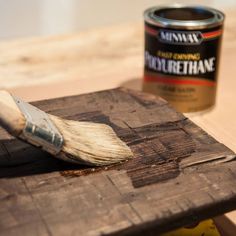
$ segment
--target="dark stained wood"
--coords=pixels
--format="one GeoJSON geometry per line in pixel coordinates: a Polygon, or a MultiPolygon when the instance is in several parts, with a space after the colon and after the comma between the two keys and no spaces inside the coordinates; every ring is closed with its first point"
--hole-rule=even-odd
{"type": "Polygon", "coordinates": [[[38,107],[52,114],[71,119],[106,123],[112,126],[119,137],[129,145],[135,156],[133,160],[111,166],[94,168],[69,164],[56,159],[42,151],[14,139],[0,128],[0,235],[147,235],[156,235],[190,223],[218,215],[236,208],[236,169],[235,154],[206,133],[181,114],[172,109],[164,100],[150,95],[121,88],[77,96],[41,101],[34,103],[38,107]]]}

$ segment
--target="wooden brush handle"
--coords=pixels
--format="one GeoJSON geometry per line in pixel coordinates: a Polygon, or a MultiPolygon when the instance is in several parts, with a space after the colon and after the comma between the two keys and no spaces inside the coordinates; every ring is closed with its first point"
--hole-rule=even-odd
{"type": "Polygon", "coordinates": [[[25,126],[25,121],[26,123],[24,116],[19,109],[14,100],[12,96],[6,91],[0,91],[0,126],[1,126],[7,130],[7,131],[13,135],[17,136],[21,133],[25,126]]]}

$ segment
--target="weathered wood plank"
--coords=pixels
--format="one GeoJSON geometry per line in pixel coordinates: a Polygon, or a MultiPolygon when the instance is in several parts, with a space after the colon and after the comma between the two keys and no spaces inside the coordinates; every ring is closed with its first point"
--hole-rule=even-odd
{"type": "Polygon", "coordinates": [[[37,102],[34,104],[42,109],[53,114],[72,119],[106,123],[112,126],[119,137],[125,141],[131,148],[135,156],[134,160],[106,167],[94,168],[69,164],[56,159],[45,153],[10,137],[0,130],[0,223],[0,235],[10,234],[41,235],[153,235],[170,230],[177,227],[220,214],[236,208],[236,169],[235,154],[224,145],[219,143],[181,114],[173,110],[165,101],[143,93],[120,89],[114,89],[101,92],[37,102]]]}

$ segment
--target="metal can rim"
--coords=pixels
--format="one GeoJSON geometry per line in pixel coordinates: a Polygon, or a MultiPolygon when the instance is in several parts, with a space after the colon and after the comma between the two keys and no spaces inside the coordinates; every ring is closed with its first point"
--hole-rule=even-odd
{"type": "Polygon", "coordinates": [[[224,13],[216,9],[204,6],[195,6],[187,5],[174,4],[170,5],[160,6],[154,7],[148,8],[148,9],[144,11],[144,16],[145,22],[146,22],[152,25],[165,28],[178,29],[187,29],[191,30],[198,29],[203,29],[212,28],[223,24],[225,17],[224,13]],[[209,13],[213,16],[208,18],[199,20],[182,20],[170,19],[159,16],[158,17],[155,13],[156,11],[172,9],[185,9],[183,8],[193,10],[204,11],[209,13]]]}

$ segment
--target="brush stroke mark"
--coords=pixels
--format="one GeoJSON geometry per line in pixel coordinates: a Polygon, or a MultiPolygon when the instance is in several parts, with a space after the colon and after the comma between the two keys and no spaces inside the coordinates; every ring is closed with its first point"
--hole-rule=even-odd
{"type": "Polygon", "coordinates": [[[120,138],[128,144],[134,154],[134,158],[128,161],[105,167],[98,167],[84,168],[77,170],[69,170],[61,171],[62,176],[71,177],[79,176],[110,170],[125,170],[130,178],[134,187],[140,187],[151,184],[168,180],[168,179],[177,177],[180,173],[179,162],[182,158],[185,158],[195,151],[195,145],[190,136],[182,130],[182,124],[183,120],[176,122],[170,122],[164,125],[156,124],[147,125],[142,127],[134,128],[129,127],[125,122],[127,128],[122,128],[112,123],[108,116],[105,115],[98,111],[80,114],[75,118],[80,120],[105,123],[111,126],[120,138]]]}

